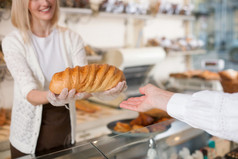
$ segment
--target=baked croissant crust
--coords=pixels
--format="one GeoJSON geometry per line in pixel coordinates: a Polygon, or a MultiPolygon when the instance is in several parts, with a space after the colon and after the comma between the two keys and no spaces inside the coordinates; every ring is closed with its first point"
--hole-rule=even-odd
{"type": "Polygon", "coordinates": [[[70,90],[75,88],[77,92],[88,92],[88,93],[105,91],[110,89],[114,87],[120,82],[125,80],[125,77],[122,71],[116,67],[111,65],[105,64],[90,64],[82,67],[78,66],[74,68],[66,68],[66,70],[61,72],[55,73],[53,76],[49,86],[50,91],[56,94],[60,94],[62,90],[62,89],[67,88],[70,90]]]}

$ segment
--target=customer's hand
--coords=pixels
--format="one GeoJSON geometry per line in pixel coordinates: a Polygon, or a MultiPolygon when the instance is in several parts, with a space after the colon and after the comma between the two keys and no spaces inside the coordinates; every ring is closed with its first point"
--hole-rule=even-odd
{"type": "Polygon", "coordinates": [[[124,108],[140,112],[144,112],[151,109],[156,108],[166,111],[168,102],[174,93],[167,91],[161,89],[151,84],[147,84],[147,85],[139,89],[140,93],[144,95],[140,97],[135,97],[129,98],[127,101],[123,101],[120,105],[121,108],[124,108]]]}
{"type": "Polygon", "coordinates": [[[98,98],[102,100],[111,100],[115,99],[118,95],[127,89],[127,86],[126,81],[121,81],[123,82],[119,82],[116,87],[113,88],[109,90],[102,92],[98,92],[92,93],[93,96],[98,98]]]}
{"type": "Polygon", "coordinates": [[[47,98],[50,103],[55,106],[63,106],[71,101],[76,100],[78,100],[90,97],[92,95],[86,92],[78,93],[77,94],[75,89],[71,89],[69,92],[67,88],[64,88],[59,95],[57,95],[55,94],[50,91],[48,91],[47,98]]]}

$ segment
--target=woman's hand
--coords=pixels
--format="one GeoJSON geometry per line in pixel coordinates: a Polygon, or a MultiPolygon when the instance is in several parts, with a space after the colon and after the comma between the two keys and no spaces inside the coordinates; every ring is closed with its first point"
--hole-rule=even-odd
{"type": "Polygon", "coordinates": [[[50,91],[48,92],[47,97],[48,100],[52,105],[57,106],[63,106],[73,100],[81,99],[90,97],[91,96],[90,94],[85,92],[81,93],[76,93],[76,90],[75,89],[71,89],[69,92],[67,88],[64,88],[59,95],[57,95],[53,93],[50,91]]]}
{"type": "Polygon", "coordinates": [[[120,105],[121,108],[129,109],[134,111],[143,112],[155,108],[161,109],[165,111],[166,111],[168,102],[174,93],[167,91],[161,89],[151,84],[147,84],[147,85],[139,89],[140,93],[144,95],[140,97],[135,97],[129,98],[127,101],[123,101],[120,105]]]}
{"type": "Polygon", "coordinates": [[[127,89],[127,86],[126,81],[121,81],[123,82],[119,82],[116,87],[113,88],[109,90],[102,92],[98,92],[92,93],[93,96],[98,98],[102,100],[112,100],[116,98],[119,94],[127,89]]]}

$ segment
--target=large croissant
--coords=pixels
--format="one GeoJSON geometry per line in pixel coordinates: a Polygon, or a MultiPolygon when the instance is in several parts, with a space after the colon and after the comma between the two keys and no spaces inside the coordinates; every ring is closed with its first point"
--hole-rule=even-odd
{"type": "Polygon", "coordinates": [[[87,92],[89,93],[94,92],[98,92],[108,90],[114,87],[120,82],[125,80],[125,77],[122,71],[114,66],[106,64],[91,64],[81,67],[77,66],[74,68],[66,68],[66,70],[58,73],[55,73],[53,76],[49,86],[50,91],[51,91],[56,94],[60,94],[63,88],[68,88],[68,90],[75,88],[77,92],[87,92]]]}

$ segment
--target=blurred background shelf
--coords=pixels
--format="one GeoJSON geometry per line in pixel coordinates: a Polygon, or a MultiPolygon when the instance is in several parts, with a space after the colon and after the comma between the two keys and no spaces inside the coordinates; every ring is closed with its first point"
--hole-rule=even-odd
{"type": "Polygon", "coordinates": [[[155,18],[169,18],[179,20],[187,20],[192,21],[190,20],[195,20],[195,17],[191,15],[179,15],[163,14],[151,15],[133,14],[120,13],[104,12],[100,12],[93,14],[93,11],[90,9],[72,8],[66,7],[62,7],[59,9],[63,12],[73,14],[91,15],[93,15],[103,17],[108,17],[123,18],[125,19],[130,18],[146,20],[149,20],[155,18]]]}
{"type": "Polygon", "coordinates": [[[61,7],[60,10],[62,12],[68,13],[81,14],[91,15],[93,13],[91,9],[75,8],[65,7],[61,7]]]}
{"type": "Polygon", "coordinates": [[[169,51],[167,55],[170,56],[177,56],[192,55],[205,54],[206,52],[206,50],[200,49],[199,50],[195,50],[185,51],[169,51]]]}

